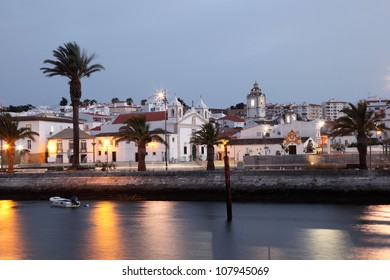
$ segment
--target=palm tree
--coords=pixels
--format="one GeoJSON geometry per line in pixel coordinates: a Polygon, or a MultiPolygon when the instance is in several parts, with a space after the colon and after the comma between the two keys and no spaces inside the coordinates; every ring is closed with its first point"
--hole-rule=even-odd
{"type": "Polygon", "coordinates": [[[222,138],[218,138],[219,130],[220,129],[214,127],[211,123],[207,123],[203,125],[202,125],[201,129],[192,133],[191,143],[197,145],[206,145],[207,149],[207,170],[215,170],[214,160],[214,156],[215,152],[214,145],[218,145],[223,143],[222,138]]]}
{"type": "Polygon", "coordinates": [[[53,50],[53,55],[56,60],[45,60],[44,63],[51,64],[53,68],[44,67],[40,68],[47,77],[59,76],[63,76],[69,79],[71,104],[73,108],[73,157],[72,168],[79,168],[80,164],[79,153],[79,113],[80,99],[82,94],[80,78],[88,77],[93,73],[105,68],[99,64],[91,64],[91,61],[95,58],[95,54],[90,55],[89,56],[85,50],[81,50],[78,44],[74,42],[70,42],[58,47],[57,50],[53,50]]]}
{"type": "Polygon", "coordinates": [[[372,131],[379,131],[383,132],[390,129],[383,124],[379,124],[380,120],[381,122],[385,116],[384,111],[376,112],[367,110],[367,104],[364,100],[357,103],[357,107],[353,104],[349,103],[349,107],[346,107],[340,111],[346,115],[336,119],[334,124],[331,130],[330,137],[334,138],[340,136],[356,135],[357,141],[357,147],[359,155],[359,169],[367,169],[366,157],[367,155],[368,138],[372,135],[372,131]]]}
{"type": "Polygon", "coordinates": [[[34,136],[39,136],[39,134],[31,130],[30,128],[24,127],[18,129],[18,121],[15,121],[10,114],[0,114],[0,139],[6,142],[8,147],[7,149],[8,165],[8,172],[13,174],[14,170],[14,165],[15,145],[16,141],[27,138],[35,141],[34,136]]]}
{"type": "Polygon", "coordinates": [[[135,115],[127,120],[124,126],[120,127],[119,131],[119,135],[116,139],[116,141],[120,141],[135,142],[138,147],[137,149],[138,157],[138,171],[146,171],[145,157],[146,155],[146,145],[153,141],[161,143],[168,145],[158,134],[163,134],[164,130],[160,129],[150,130],[150,125],[146,121],[145,116],[135,115]]]}

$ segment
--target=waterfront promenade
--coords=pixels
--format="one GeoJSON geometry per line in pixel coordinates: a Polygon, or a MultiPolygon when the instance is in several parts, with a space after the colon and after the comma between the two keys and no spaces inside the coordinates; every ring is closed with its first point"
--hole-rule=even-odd
{"type": "MultiPolygon", "coordinates": [[[[223,201],[225,197],[225,176],[222,166],[217,164],[217,171],[206,171],[203,166],[195,165],[170,165],[169,170],[165,172],[165,165],[148,166],[148,172],[137,172],[132,169],[119,168],[114,171],[104,172],[99,170],[71,171],[21,172],[13,174],[0,173],[0,199],[47,199],[52,196],[69,196],[76,195],[82,200],[90,199],[137,200],[223,201]]],[[[241,170],[234,168],[231,171],[231,184],[233,201],[271,201],[321,203],[361,203],[386,204],[390,203],[390,170],[348,170],[344,169],[320,170],[241,170]]]]}

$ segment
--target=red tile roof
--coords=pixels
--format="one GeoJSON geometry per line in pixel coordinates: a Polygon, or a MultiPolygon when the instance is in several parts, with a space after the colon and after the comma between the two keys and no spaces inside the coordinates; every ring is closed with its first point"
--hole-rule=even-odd
{"type": "Polygon", "coordinates": [[[226,116],[217,120],[228,120],[234,122],[245,122],[245,120],[237,117],[235,116],[226,116]]]}
{"type": "Polygon", "coordinates": [[[123,124],[130,118],[136,116],[143,116],[145,117],[147,122],[158,121],[166,120],[165,119],[166,112],[164,111],[160,111],[158,112],[139,112],[135,113],[121,114],[114,120],[112,124],[123,124]]]}

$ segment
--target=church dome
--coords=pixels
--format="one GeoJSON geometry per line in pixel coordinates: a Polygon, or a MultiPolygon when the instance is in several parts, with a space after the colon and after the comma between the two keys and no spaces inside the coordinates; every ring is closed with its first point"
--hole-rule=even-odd
{"type": "Polygon", "coordinates": [[[257,97],[263,95],[265,94],[263,92],[262,94],[261,88],[260,88],[258,83],[256,82],[258,81],[256,81],[253,86],[253,87],[248,95],[248,97],[257,97]]]}

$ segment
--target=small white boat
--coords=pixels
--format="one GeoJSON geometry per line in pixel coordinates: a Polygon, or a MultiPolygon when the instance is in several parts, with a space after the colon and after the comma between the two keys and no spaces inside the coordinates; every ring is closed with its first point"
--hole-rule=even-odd
{"type": "Polygon", "coordinates": [[[52,197],[48,200],[50,200],[52,204],[52,207],[72,208],[76,208],[80,206],[81,204],[81,203],[76,196],[74,196],[70,199],[63,198],[59,197],[55,196],[57,197],[52,197]]]}

